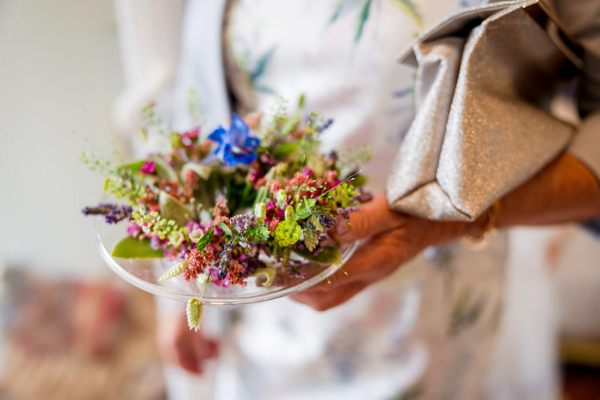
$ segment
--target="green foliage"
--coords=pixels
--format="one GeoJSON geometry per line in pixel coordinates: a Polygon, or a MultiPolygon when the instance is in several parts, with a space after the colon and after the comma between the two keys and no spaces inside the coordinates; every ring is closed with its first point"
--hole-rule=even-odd
{"type": "Polygon", "coordinates": [[[286,220],[295,219],[295,212],[293,207],[291,206],[287,206],[285,210],[284,215],[286,220]]]}
{"type": "Polygon", "coordinates": [[[160,213],[164,218],[172,220],[176,222],[180,227],[184,227],[189,219],[192,219],[194,215],[192,211],[177,199],[162,190],[159,194],[159,201],[160,213]]]}
{"type": "Polygon", "coordinates": [[[304,239],[304,243],[307,249],[312,252],[316,247],[317,246],[319,241],[318,239],[318,235],[317,231],[314,226],[310,223],[309,223],[304,226],[303,233],[304,239]]]}
{"type": "Polygon", "coordinates": [[[279,134],[283,137],[287,136],[288,135],[296,129],[301,120],[301,114],[299,113],[295,113],[295,114],[288,116],[283,125],[279,134]]]}
{"type": "Polygon", "coordinates": [[[248,208],[253,206],[257,197],[257,192],[249,181],[245,180],[241,177],[230,174],[230,175],[224,177],[223,185],[225,188],[225,196],[227,200],[227,204],[230,210],[232,215],[242,209],[248,208]]]}
{"type": "Polygon", "coordinates": [[[273,149],[273,153],[274,157],[278,159],[282,159],[287,157],[295,152],[299,149],[299,144],[296,142],[284,142],[276,145],[273,149]]]}
{"type": "Polygon", "coordinates": [[[188,326],[190,330],[198,331],[200,327],[202,318],[203,310],[203,303],[198,299],[190,299],[187,304],[186,311],[188,326]]]}
{"type": "Polygon", "coordinates": [[[126,237],[116,244],[111,253],[113,257],[130,259],[135,258],[163,258],[163,253],[161,249],[152,249],[149,239],[140,240],[132,237],[126,237]]]}
{"type": "Polygon", "coordinates": [[[211,243],[214,233],[214,228],[210,228],[200,239],[196,245],[196,250],[201,251],[205,249],[207,245],[211,243]]]}
{"type": "Polygon", "coordinates": [[[182,168],[180,174],[182,180],[184,179],[188,171],[192,171],[201,178],[205,180],[209,179],[211,174],[212,170],[211,166],[204,164],[196,162],[187,162],[182,168]]]}
{"type": "Polygon", "coordinates": [[[316,203],[316,199],[303,198],[297,206],[296,208],[295,219],[298,221],[300,221],[310,217],[313,213],[313,209],[316,203]]]}
{"type": "Polygon", "coordinates": [[[110,175],[114,173],[111,163],[107,160],[102,160],[92,153],[88,152],[82,152],[80,155],[80,161],[93,172],[97,172],[104,175],[110,175]]]}
{"type": "Polygon", "coordinates": [[[346,182],[342,182],[333,189],[327,193],[327,200],[334,202],[338,206],[342,208],[346,208],[350,206],[354,203],[354,199],[356,195],[356,191],[354,187],[346,182]]]}
{"type": "Polygon", "coordinates": [[[145,195],[145,190],[144,186],[138,184],[131,179],[118,176],[109,176],[104,183],[104,191],[118,199],[126,199],[130,204],[135,205],[141,197],[145,195]]]}
{"type": "Polygon", "coordinates": [[[314,214],[309,217],[309,221],[312,226],[318,231],[323,231],[324,229],[323,225],[320,223],[318,218],[316,214],[314,214]]]}
{"type": "Polygon", "coordinates": [[[160,178],[172,181],[178,181],[178,176],[174,169],[161,157],[156,156],[154,157],[150,157],[149,160],[155,163],[156,169],[156,173],[160,178]]]}
{"type": "Polygon", "coordinates": [[[266,225],[258,225],[247,229],[244,233],[245,237],[249,240],[253,242],[265,242],[269,239],[270,235],[270,231],[266,225]]]}
{"type": "Polygon", "coordinates": [[[233,237],[233,233],[229,226],[227,225],[223,222],[222,221],[219,225],[219,229],[220,227],[226,235],[231,237],[232,235],[233,237]]]}
{"type": "Polygon", "coordinates": [[[136,161],[120,165],[115,170],[116,173],[121,176],[125,176],[134,177],[140,174],[140,170],[143,165],[145,161],[143,160],[136,161]]]}
{"type": "MultiPolygon", "coordinates": [[[[261,224],[265,222],[266,216],[266,205],[264,201],[262,201],[254,205],[254,215],[256,219],[257,223],[261,224]]],[[[259,191],[259,196],[261,193],[261,191],[259,191]]]]}
{"type": "Polygon", "coordinates": [[[316,255],[308,251],[304,251],[297,249],[293,249],[294,252],[306,259],[317,263],[322,264],[328,265],[329,264],[341,262],[341,255],[340,251],[337,247],[329,246],[323,249],[316,255]]]}

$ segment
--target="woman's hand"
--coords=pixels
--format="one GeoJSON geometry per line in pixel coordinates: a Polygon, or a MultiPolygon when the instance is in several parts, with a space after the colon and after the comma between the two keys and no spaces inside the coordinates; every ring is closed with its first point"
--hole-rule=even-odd
{"type": "Polygon", "coordinates": [[[341,221],[334,234],[336,241],[347,243],[359,240],[367,240],[344,266],[326,282],[292,296],[294,300],[308,305],[318,311],[323,311],[343,303],[368,286],[390,275],[403,264],[417,255],[429,246],[463,236],[478,225],[455,222],[436,222],[395,212],[389,209],[384,195],[379,195],[370,202],[363,205],[359,211],[352,213],[349,222],[341,221]]]}
{"type": "Polygon", "coordinates": [[[171,316],[161,316],[158,328],[158,342],[160,350],[164,360],[169,363],[176,365],[192,373],[199,374],[203,372],[203,365],[206,361],[217,357],[218,353],[218,342],[205,336],[202,332],[194,332],[189,329],[187,325],[187,317],[182,313],[176,313],[171,316]]]}

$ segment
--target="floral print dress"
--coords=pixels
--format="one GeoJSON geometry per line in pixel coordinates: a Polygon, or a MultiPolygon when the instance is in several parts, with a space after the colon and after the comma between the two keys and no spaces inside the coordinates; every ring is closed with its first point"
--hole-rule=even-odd
{"type": "MultiPolygon", "coordinates": [[[[342,306],[320,314],[287,298],[241,308],[229,329],[229,341],[219,362],[216,397],[220,399],[478,399],[501,312],[505,254],[504,242],[501,238],[484,251],[473,252],[456,245],[434,250],[401,268],[389,278],[369,288],[342,306]]],[[[397,63],[398,57],[420,31],[462,7],[473,5],[477,1],[455,0],[237,0],[229,5],[224,32],[230,84],[239,109],[277,110],[282,98],[292,102],[304,93],[308,110],[316,110],[336,121],[323,137],[324,146],[343,152],[369,146],[372,156],[364,171],[373,192],[381,192],[392,160],[412,119],[413,72],[397,63]]]]}

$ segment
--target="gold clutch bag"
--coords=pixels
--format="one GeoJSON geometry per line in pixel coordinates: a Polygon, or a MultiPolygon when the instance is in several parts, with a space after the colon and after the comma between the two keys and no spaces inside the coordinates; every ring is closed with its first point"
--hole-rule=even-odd
{"type": "Polygon", "coordinates": [[[387,188],[388,202],[393,209],[431,219],[473,221],[497,200],[530,178],[565,149],[576,129],[550,113],[550,103],[565,82],[573,80],[581,63],[576,46],[568,39],[551,13],[541,1],[505,1],[466,10],[442,22],[418,38],[402,58],[403,63],[416,67],[415,101],[416,115],[394,161],[387,188]]]}

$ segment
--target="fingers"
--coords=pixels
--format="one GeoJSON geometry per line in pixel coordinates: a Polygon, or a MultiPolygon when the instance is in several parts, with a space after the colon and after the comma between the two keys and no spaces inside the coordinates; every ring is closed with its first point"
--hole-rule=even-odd
{"type": "Polygon", "coordinates": [[[341,220],[337,225],[334,234],[335,239],[341,242],[352,242],[357,240],[371,237],[381,233],[401,226],[408,218],[404,215],[391,210],[384,195],[378,195],[371,201],[362,205],[358,211],[352,213],[349,221],[341,220]]]}
{"type": "Polygon", "coordinates": [[[203,365],[206,360],[217,357],[219,349],[218,342],[205,336],[201,333],[191,332],[187,326],[187,321],[184,315],[170,320],[166,320],[162,321],[159,327],[159,343],[164,359],[168,362],[176,365],[191,373],[200,374],[204,371],[203,365]]]}
{"type": "Polygon", "coordinates": [[[319,289],[332,290],[349,283],[355,281],[368,279],[372,281],[378,280],[389,274],[388,270],[395,268],[407,260],[407,251],[410,245],[406,239],[406,231],[403,227],[376,236],[359,248],[345,265],[331,277],[326,281],[319,284],[309,290],[319,289]]]}
{"type": "Polygon", "coordinates": [[[309,306],[318,311],[323,311],[341,304],[345,302],[370,285],[390,275],[402,264],[422,250],[413,246],[410,240],[407,240],[407,230],[403,227],[386,233],[378,235],[358,250],[345,266],[328,280],[312,288],[294,295],[292,299],[309,306]]]}
{"type": "Polygon", "coordinates": [[[334,291],[320,290],[306,290],[290,297],[295,301],[307,305],[317,311],[324,311],[337,306],[351,299],[355,295],[364,289],[368,285],[361,282],[350,282],[338,290],[334,291]]]}
{"type": "Polygon", "coordinates": [[[191,373],[197,374],[201,374],[203,372],[201,360],[197,356],[188,343],[186,345],[180,346],[175,347],[174,352],[174,357],[172,361],[173,362],[180,367],[191,373]]]}
{"type": "Polygon", "coordinates": [[[212,359],[218,356],[219,349],[218,342],[212,339],[196,334],[196,336],[191,338],[192,342],[193,351],[200,362],[204,360],[212,359]]]}

